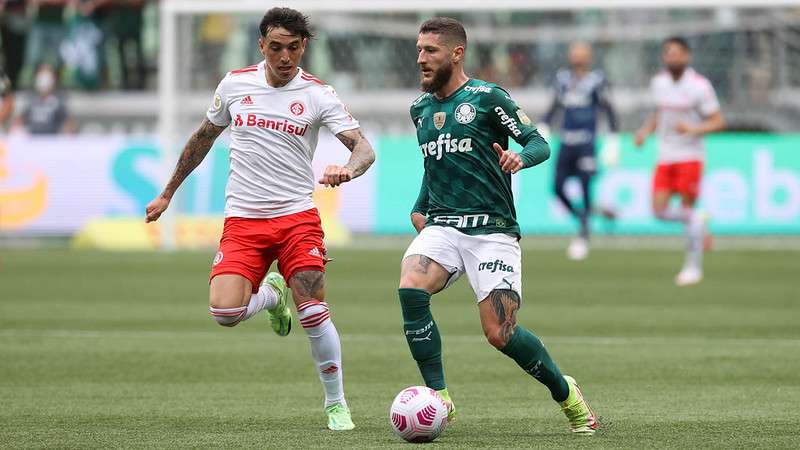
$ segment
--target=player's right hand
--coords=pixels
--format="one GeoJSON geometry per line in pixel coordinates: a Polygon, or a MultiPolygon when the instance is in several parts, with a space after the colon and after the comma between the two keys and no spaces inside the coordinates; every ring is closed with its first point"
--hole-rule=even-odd
{"type": "Polygon", "coordinates": [[[156,198],[151,201],[146,207],[146,213],[145,222],[147,223],[152,222],[157,220],[161,215],[169,206],[170,200],[160,194],[156,198]]]}
{"type": "Polygon", "coordinates": [[[413,212],[411,215],[412,224],[418,233],[424,229],[426,221],[426,216],[418,212],[413,212]]]}
{"type": "Polygon", "coordinates": [[[346,166],[330,165],[327,166],[323,175],[318,181],[319,184],[323,184],[327,187],[336,187],[353,179],[353,171],[346,166]]]}

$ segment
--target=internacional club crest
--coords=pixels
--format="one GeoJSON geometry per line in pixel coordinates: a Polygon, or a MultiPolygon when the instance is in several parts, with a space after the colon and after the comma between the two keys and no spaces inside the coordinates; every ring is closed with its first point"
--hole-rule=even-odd
{"type": "Polygon", "coordinates": [[[458,123],[463,124],[467,124],[473,121],[476,115],[476,110],[474,106],[469,103],[462,103],[456,108],[455,113],[455,118],[458,123]]]}
{"type": "Polygon", "coordinates": [[[433,116],[433,121],[434,125],[437,130],[441,130],[443,127],[445,123],[446,119],[446,113],[444,112],[436,112],[433,116]]]}
{"type": "Polygon", "coordinates": [[[292,114],[296,116],[301,116],[305,111],[305,107],[302,102],[296,101],[295,101],[290,104],[289,109],[292,114]]]}

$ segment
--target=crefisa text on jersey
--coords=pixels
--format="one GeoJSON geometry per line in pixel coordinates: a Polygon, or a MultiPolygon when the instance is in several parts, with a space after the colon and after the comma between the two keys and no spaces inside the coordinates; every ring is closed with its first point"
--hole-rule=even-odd
{"type": "Polygon", "coordinates": [[[501,124],[505,125],[513,135],[514,137],[518,137],[523,133],[519,129],[516,120],[508,115],[502,107],[498,106],[493,109],[498,114],[501,124]]]}
{"type": "Polygon", "coordinates": [[[429,156],[435,156],[435,160],[441,160],[443,153],[466,152],[472,152],[472,138],[452,139],[450,133],[445,134],[439,134],[436,140],[421,144],[420,147],[425,158],[429,156]]]}

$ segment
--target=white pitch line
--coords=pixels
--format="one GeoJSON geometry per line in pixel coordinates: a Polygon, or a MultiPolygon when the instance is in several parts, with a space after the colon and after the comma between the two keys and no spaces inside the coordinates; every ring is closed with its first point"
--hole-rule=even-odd
{"type": "MultiPolygon", "coordinates": [[[[688,345],[735,345],[800,347],[800,339],[782,338],[695,337],[641,336],[543,336],[542,340],[546,343],[573,345],[626,345],[630,344],[683,346],[688,345]]],[[[170,331],[148,330],[84,330],[68,329],[48,330],[26,329],[0,329],[0,338],[60,338],[105,339],[113,338],[124,339],[213,339],[232,336],[224,331],[170,331]]],[[[372,334],[342,334],[341,339],[347,342],[405,342],[404,336],[399,333],[394,335],[372,334]]],[[[444,334],[442,340],[446,343],[479,343],[485,340],[480,334],[470,335],[452,335],[444,334]]],[[[252,332],[237,333],[250,338],[262,333],[252,332]]],[[[287,339],[305,341],[305,336],[295,335],[287,339]]],[[[265,339],[272,336],[264,333],[265,339]]]]}

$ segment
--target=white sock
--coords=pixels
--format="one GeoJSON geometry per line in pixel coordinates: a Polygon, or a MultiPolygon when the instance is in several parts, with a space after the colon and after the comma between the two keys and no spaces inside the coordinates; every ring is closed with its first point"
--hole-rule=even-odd
{"type": "Polygon", "coordinates": [[[691,215],[691,209],[679,208],[668,208],[656,213],[656,217],[664,221],[683,222],[685,223],[688,222],[691,215]]]}
{"type": "Polygon", "coordinates": [[[312,356],[316,364],[321,382],[325,392],[325,408],[336,403],[340,403],[346,406],[344,395],[341,362],[341,347],[338,333],[331,319],[327,303],[314,300],[297,305],[298,317],[310,340],[312,356]]]}
{"type": "Polygon", "coordinates": [[[687,208],[686,212],[688,219],[685,226],[687,238],[684,268],[701,269],[704,249],[704,225],[702,215],[687,208]]]}
{"type": "Polygon", "coordinates": [[[261,286],[258,292],[252,295],[245,314],[242,320],[246,320],[254,315],[264,309],[272,309],[277,305],[278,299],[277,293],[272,286],[266,284],[261,286]]]}

